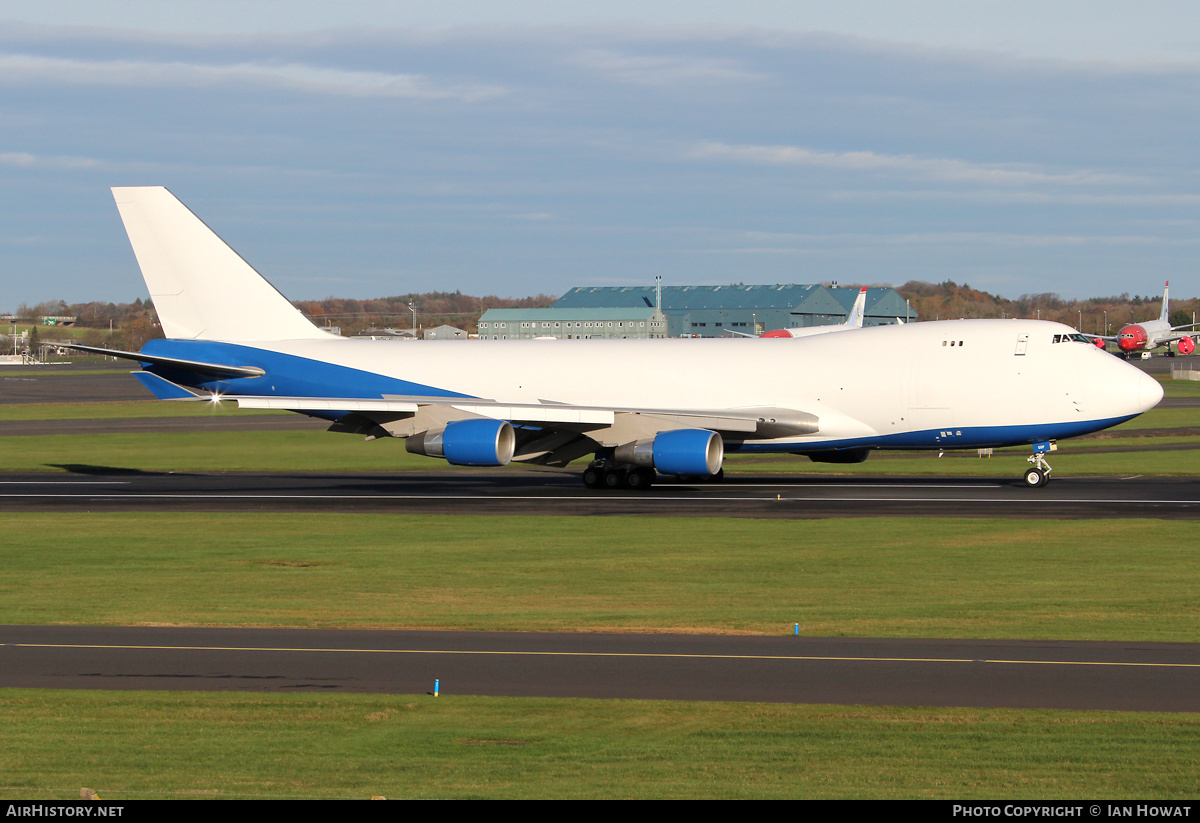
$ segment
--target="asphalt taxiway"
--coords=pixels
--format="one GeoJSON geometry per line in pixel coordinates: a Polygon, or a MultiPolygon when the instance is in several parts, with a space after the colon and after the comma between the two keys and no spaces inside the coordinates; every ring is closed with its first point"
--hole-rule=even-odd
{"type": "Polygon", "coordinates": [[[1104,517],[1200,518],[1200,478],[1059,478],[1040,490],[1027,488],[1019,479],[997,478],[816,477],[738,476],[721,483],[663,482],[646,491],[586,490],[575,472],[450,469],[434,473],[352,474],[235,474],[118,472],[106,467],[70,465],[63,474],[0,474],[0,511],[359,512],[607,516],[634,515],[793,518],[892,516],[1085,518],[1104,517]]]}
{"type": "Polygon", "coordinates": [[[1192,712],[1200,711],[1200,644],[664,635],[108,627],[0,626],[0,687],[422,694],[438,689],[444,695],[645,699],[1192,712]]]}

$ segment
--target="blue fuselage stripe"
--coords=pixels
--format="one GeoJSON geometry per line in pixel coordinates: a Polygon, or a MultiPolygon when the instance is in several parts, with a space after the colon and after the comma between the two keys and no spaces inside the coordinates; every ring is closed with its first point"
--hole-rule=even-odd
{"type": "Polygon", "coordinates": [[[741,444],[727,444],[727,450],[748,453],[788,452],[797,454],[866,448],[899,450],[960,449],[989,448],[1030,444],[1043,441],[1065,439],[1106,429],[1129,420],[1138,415],[1130,415],[1116,418],[1030,425],[966,427],[951,429],[926,430],[868,437],[816,441],[811,444],[790,444],[785,447],[780,444],[749,441],[741,444]]]}
{"type": "Polygon", "coordinates": [[[159,339],[148,342],[142,349],[144,353],[195,361],[262,368],[265,372],[261,377],[217,378],[195,372],[158,365],[144,364],[144,369],[178,384],[220,394],[317,398],[328,397],[379,399],[390,396],[470,397],[462,394],[322,361],[229,343],[159,339]]]}

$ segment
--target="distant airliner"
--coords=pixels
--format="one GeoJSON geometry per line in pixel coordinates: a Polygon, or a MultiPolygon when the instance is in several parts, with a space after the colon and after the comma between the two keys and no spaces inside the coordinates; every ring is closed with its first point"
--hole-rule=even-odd
{"type": "Polygon", "coordinates": [[[560,466],[593,454],[582,479],[593,488],[646,488],[660,474],[689,477],[720,476],[725,452],[783,452],[831,463],[861,462],[874,449],[969,449],[1027,444],[1034,446],[1024,483],[1044,486],[1051,470],[1044,457],[1056,441],[1119,424],[1155,406],[1163,396],[1161,386],[1143,372],[1088,345],[1089,339],[1058,323],[1024,320],[963,320],[861,328],[862,346],[850,351],[834,334],[814,335],[787,346],[751,339],[454,341],[393,342],[344,338],[318,329],[163,187],[113,188],[115,199],[167,339],[150,340],[138,353],[79,347],[141,362],[140,381],[161,399],[231,399],[242,407],[290,410],[331,421],[330,431],[364,434],[369,439],[406,438],[407,451],[470,466],[499,466],[514,461],[560,466]]]}
{"type": "Polygon", "coordinates": [[[844,322],[839,324],[781,329],[769,331],[762,335],[763,338],[799,338],[820,334],[859,329],[863,328],[867,287],[862,287],[857,295],[853,305],[844,322]]]}
{"type": "MultiPolygon", "coordinates": [[[[1142,357],[1149,357],[1152,349],[1162,346],[1168,346],[1168,355],[1173,356],[1169,348],[1170,342],[1178,341],[1179,354],[1189,355],[1197,348],[1194,337],[1197,324],[1172,327],[1169,321],[1169,280],[1165,284],[1160,315],[1158,319],[1123,326],[1116,336],[1098,336],[1096,341],[1116,341],[1124,357],[1140,351],[1142,357]]],[[[1102,346],[1103,342],[1096,343],[1102,346]]]]}
{"type": "MultiPolygon", "coordinates": [[[[749,334],[729,329],[725,329],[729,334],[742,337],[780,338],[796,338],[859,329],[863,328],[867,287],[862,287],[857,295],[853,305],[844,322],[837,324],[818,325],[807,327],[799,327],[773,330],[760,335],[749,334]]],[[[897,323],[902,324],[898,317],[897,323]]]]}

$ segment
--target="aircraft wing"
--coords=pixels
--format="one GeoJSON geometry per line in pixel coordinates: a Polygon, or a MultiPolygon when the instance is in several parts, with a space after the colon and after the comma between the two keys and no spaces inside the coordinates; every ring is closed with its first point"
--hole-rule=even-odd
{"type": "Polygon", "coordinates": [[[1195,334],[1195,330],[1200,327],[1200,323],[1194,323],[1196,324],[1191,324],[1172,327],[1170,330],[1171,333],[1182,332],[1178,337],[1187,336],[1191,336],[1195,334]],[[1185,330],[1194,330],[1190,332],[1185,332],[1185,330]]]}
{"type": "Polygon", "coordinates": [[[317,415],[339,413],[329,431],[365,435],[369,440],[388,436],[412,438],[410,446],[431,432],[435,434],[453,422],[474,419],[488,419],[508,422],[515,427],[514,461],[561,467],[601,447],[613,448],[651,438],[664,431],[679,429],[704,429],[720,433],[725,440],[738,441],[816,434],[819,430],[818,416],[797,410],[762,407],[718,410],[692,410],[594,407],[557,403],[518,404],[467,398],[425,397],[398,397],[382,399],[234,396],[240,408],[277,409],[317,415]]]}
{"type": "MultiPolygon", "coordinates": [[[[720,410],[690,410],[584,406],[552,402],[529,404],[516,404],[484,399],[414,396],[401,396],[382,399],[255,396],[230,396],[241,408],[286,410],[299,412],[338,411],[357,413],[388,429],[388,423],[419,415],[422,410],[436,410],[449,419],[478,417],[509,421],[514,424],[550,428],[572,428],[581,432],[594,431],[615,427],[630,428],[633,421],[624,418],[644,418],[645,423],[656,432],[665,425],[707,429],[737,435],[737,439],[758,439],[817,433],[819,429],[818,416],[802,411],[769,407],[754,407],[720,410]]],[[[410,428],[414,434],[422,430],[420,421],[414,421],[414,427],[394,426],[393,436],[410,428]]]]}
{"type": "MultiPolygon", "coordinates": [[[[613,448],[650,439],[663,432],[681,429],[711,430],[734,442],[814,435],[820,430],[818,416],[803,410],[761,406],[726,409],[679,409],[589,406],[542,399],[535,403],[513,403],[485,398],[410,395],[372,398],[222,394],[181,386],[162,374],[142,370],[134,375],[159,398],[183,401],[236,401],[240,408],[286,410],[331,420],[330,431],[361,434],[371,439],[382,437],[416,437],[438,433],[451,423],[474,419],[505,421],[517,429],[515,460],[561,466],[600,447],[613,448]]],[[[266,372],[256,367],[206,362],[74,344],[73,348],[216,378],[258,377],[266,372]]]]}

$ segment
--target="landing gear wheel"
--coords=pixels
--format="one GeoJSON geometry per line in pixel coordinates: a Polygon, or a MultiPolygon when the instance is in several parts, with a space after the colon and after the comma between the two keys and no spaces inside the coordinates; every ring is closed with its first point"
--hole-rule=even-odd
{"type": "Polygon", "coordinates": [[[604,487],[610,490],[618,489],[625,486],[626,478],[626,472],[619,469],[609,470],[604,473],[603,483],[604,487]]]}
{"type": "Polygon", "coordinates": [[[655,473],[651,470],[643,468],[632,470],[626,475],[625,480],[626,487],[632,490],[644,490],[651,487],[655,479],[655,473]]]}
{"type": "Polygon", "coordinates": [[[1052,468],[1045,459],[1044,452],[1056,448],[1052,440],[1046,444],[1035,444],[1036,451],[1026,459],[1032,466],[1024,472],[1024,480],[1027,487],[1032,488],[1044,487],[1050,480],[1052,468]]]}
{"type": "Polygon", "coordinates": [[[591,489],[601,489],[604,485],[604,474],[602,470],[596,467],[589,467],[583,472],[582,477],[585,487],[591,489]]]}

